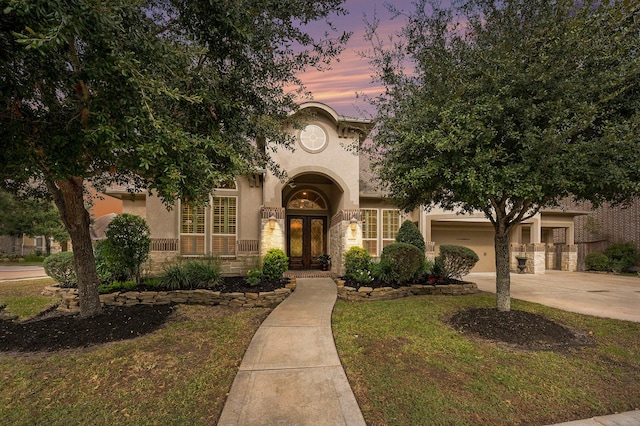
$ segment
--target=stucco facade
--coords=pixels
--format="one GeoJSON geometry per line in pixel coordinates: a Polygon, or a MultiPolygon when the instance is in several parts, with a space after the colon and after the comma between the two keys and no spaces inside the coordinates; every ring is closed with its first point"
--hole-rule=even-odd
{"type": "MultiPolygon", "coordinates": [[[[319,269],[318,255],[331,254],[333,271],[340,275],[343,271],[342,254],[352,246],[363,246],[375,257],[379,256],[384,246],[392,242],[401,223],[407,218],[417,224],[427,243],[427,256],[433,259],[442,243],[468,246],[478,253],[480,260],[473,271],[494,271],[493,226],[481,215],[460,215],[450,211],[417,209],[409,213],[401,212],[389,203],[372,178],[368,161],[354,149],[366,139],[374,124],[368,120],[341,116],[328,106],[314,101],[301,105],[310,118],[303,130],[289,129],[296,140],[292,150],[280,149],[271,156],[287,175],[287,180],[282,181],[268,171],[238,178],[224,188],[212,189],[211,205],[203,208],[191,208],[178,202],[172,210],[167,210],[157,197],[138,194],[132,197],[124,188],[113,188],[108,194],[122,198],[124,212],[137,214],[145,218],[152,231],[152,269],[158,269],[166,262],[180,257],[197,256],[220,256],[225,273],[243,275],[271,248],[281,248],[290,258],[290,267],[300,269],[319,269]]],[[[516,271],[516,255],[529,257],[528,273],[543,273],[547,269],[576,270],[572,261],[575,212],[544,211],[513,230],[511,235],[513,267],[516,271]],[[566,235],[564,248],[554,247],[553,235],[562,229],[566,235]]]]}

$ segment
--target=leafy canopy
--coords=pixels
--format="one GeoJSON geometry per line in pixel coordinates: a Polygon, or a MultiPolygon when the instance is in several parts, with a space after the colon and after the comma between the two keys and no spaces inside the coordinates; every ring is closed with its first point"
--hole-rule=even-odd
{"type": "Polygon", "coordinates": [[[203,202],[220,183],[240,174],[268,167],[279,173],[268,152],[290,142],[283,125],[289,124],[297,95],[302,89],[296,74],[311,67],[323,68],[338,54],[349,34],[316,40],[304,30],[306,25],[316,21],[327,22],[332,15],[346,13],[340,6],[343,0],[245,0],[223,1],[185,0],[33,0],[3,0],[0,9],[0,129],[0,186],[19,192],[53,198],[73,244],[82,316],[90,316],[100,311],[94,258],[89,235],[89,217],[82,200],[87,181],[100,191],[110,184],[126,185],[133,191],[151,189],[168,205],[178,198],[192,202],[203,202]]]}
{"type": "Polygon", "coordinates": [[[465,211],[482,211],[490,218],[498,219],[501,214],[515,222],[545,206],[554,206],[564,197],[573,196],[599,203],[605,200],[626,201],[640,192],[640,149],[638,139],[640,120],[640,65],[637,47],[640,35],[637,2],[587,2],[535,0],[472,0],[459,3],[456,9],[443,9],[420,0],[414,12],[409,14],[395,44],[389,47],[376,43],[372,61],[378,78],[386,88],[385,93],[375,100],[380,122],[376,139],[378,173],[403,207],[440,205],[465,211]]]}

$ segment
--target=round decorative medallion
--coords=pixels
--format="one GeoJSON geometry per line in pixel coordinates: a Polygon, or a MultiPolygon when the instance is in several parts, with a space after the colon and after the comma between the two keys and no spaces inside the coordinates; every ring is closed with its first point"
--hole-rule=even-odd
{"type": "Polygon", "coordinates": [[[301,131],[300,136],[300,141],[303,148],[307,151],[312,153],[316,153],[322,151],[326,147],[327,143],[327,136],[324,130],[320,126],[311,124],[307,126],[301,131]]]}

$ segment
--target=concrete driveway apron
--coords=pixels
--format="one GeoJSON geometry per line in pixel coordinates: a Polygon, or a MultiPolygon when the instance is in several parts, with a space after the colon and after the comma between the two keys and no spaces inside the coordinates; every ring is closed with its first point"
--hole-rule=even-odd
{"type": "MultiPolygon", "coordinates": [[[[628,277],[609,274],[578,272],[548,271],[543,275],[511,273],[511,297],[582,314],[631,321],[640,322],[640,277],[628,277]]],[[[481,290],[495,293],[496,289],[495,280],[495,273],[472,273],[463,278],[467,281],[475,282],[481,290]]]]}

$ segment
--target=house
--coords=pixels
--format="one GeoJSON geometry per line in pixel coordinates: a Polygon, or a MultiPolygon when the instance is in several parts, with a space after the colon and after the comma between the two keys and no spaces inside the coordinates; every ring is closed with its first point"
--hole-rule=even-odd
{"type": "MultiPolygon", "coordinates": [[[[384,246],[394,241],[397,231],[404,220],[409,219],[416,223],[427,241],[427,256],[433,258],[441,244],[456,244],[470,247],[478,253],[480,260],[473,271],[495,271],[492,225],[481,215],[460,215],[450,211],[417,209],[405,214],[389,203],[372,178],[367,158],[348,148],[364,141],[373,127],[371,120],[341,116],[329,106],[316,102],[306,102],[299,109],[311,115],[304,130],[291,130],[296,139],[294,151],[280,149],[272,157],[288,175],[289,181],[283,182],[268,171],[238,178],[220,188],[212,188],[212,197],[207,207],[195,207],[179,201],[170,212],[163,206],[159,198],[142,193],[130,194],[125,187],[113,187],[108,194],[122,199],[123,212],[137,214],[145,218],[152,232],[152,268],[156,269],[178,257],[216,256],[222,258],[224,274],[243,274],[271,248],[282,248],[290,259],[290,269],[319,269],[318,255],[331,254],[333,272],[343,273],[343,253],[353,246],[365,247],[374,257],[379,257],[384,246]]],[[[516,255],[525,255],[530,258],[528,273],[543,273],[547,269],[575,270],[574,218],[580,211],[544,210],[512,231],[512,267],[516,270],[516,255]],[[558,247],[554,243],[554,233],[566,234],[565,243],[558,247]]]]}

